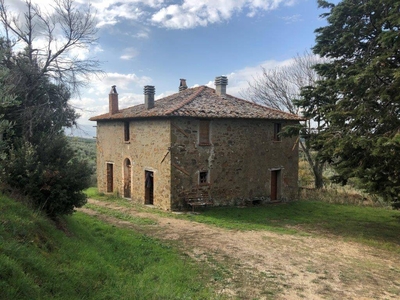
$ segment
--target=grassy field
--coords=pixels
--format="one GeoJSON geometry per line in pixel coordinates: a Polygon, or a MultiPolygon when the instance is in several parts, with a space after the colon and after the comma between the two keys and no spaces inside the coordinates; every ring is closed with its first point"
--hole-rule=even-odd
{"type": "MultiPolygon", "coordinates": [[[[288,234],[308,234],[333,236],[400,253],[400,211],[393,210],[388,207],[375,207],[322,202],[311,199],[263,206],[245,207],[229,207],[196,209],[202,213],[196,214],[175,214],[147,208],[148,212],[205,223],[223,228],[239,230],[268,230],[288,234]]],[[[100,199],[104,201],[114,202],[122,206],[134,206],[138,210],[146,210],[146,208],[121,198],[98,195],[94,187],[86,191],[89,197],[100,199]]]]}
{"type": "MultiPolygon", "coordinates": [[[[169,244],[131,230],[116,227],[79,212],[64,218],[56,224],[9,198],[0,195],[0,299],[212,299],[216,298],[210,284],[215,272],[206,264],[198,264],[169,244]]],[[[154,214],[205,223],[215,226],[237,230],[267,230],[284,234],[325,236],[357,242],[400,254],[400,212],[384,208],[368,207],[328,203],[316,201],[299,201],[287,203],[253,207],[209,208],[197,211],[201,213],[175,214],[132,204],[129,200],[97,194],[95,188],[87,191],[90,197],[154,214]]],[[[134,217],[122,211],[111,210],[89,203],[88,208],[124,221],[141,226],[154,226],[158,224],[151,218],[134,217]]]]}
{"type": "Polygon", "coordinates": [[[63,219],[61,223],[55,224],[42,216],[29,210],[22,205],[4,196],[0,196],[0,299],[161,299],[206,299],[215,298],[207,286],[209,274],[206,266],[195,265],[188,257],[183,255],[177,250],[145,235],[138,234],[130,230],[118,228],[102,222],[81,213],[63,219]]]}

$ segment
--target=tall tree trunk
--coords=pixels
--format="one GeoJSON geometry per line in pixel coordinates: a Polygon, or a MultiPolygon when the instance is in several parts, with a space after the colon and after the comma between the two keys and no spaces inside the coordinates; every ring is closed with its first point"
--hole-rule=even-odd
{"type": "Polygon", "coordinates": [[[316,189],[320,189],[323,188],[324,184],[323,179],[323,168],[324,164],[315,159],[314,162],[313,170],[314,178],[314,184],[316,189]]]}
{"type": "Polygon", "coordinates": [[[317,190],[318,189],[322,188],[324,184],[323,179],[323,168],[324,164],[322,163],[317,159],[313,159],[310,152],[310,150],[300,139],[299,143],[306,157],[306,159],[308,163],[312,170],[314,178],[314,186],[317,190]]]}

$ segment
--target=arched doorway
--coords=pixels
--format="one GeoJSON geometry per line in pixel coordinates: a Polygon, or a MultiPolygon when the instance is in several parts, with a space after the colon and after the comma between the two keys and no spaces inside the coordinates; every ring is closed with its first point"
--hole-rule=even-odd
{"type": "Polygon", "coordinates": [[[127,157],[124,162],[124,197],[127,198],[131,198],[131,162],[127,157]]]}

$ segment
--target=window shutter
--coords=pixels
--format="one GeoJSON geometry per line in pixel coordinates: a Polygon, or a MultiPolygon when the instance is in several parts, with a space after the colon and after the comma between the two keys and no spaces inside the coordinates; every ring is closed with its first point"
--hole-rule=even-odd
{"type": "Polygon", "coordinates": [[[130,139],[130,133],[129,122],[124,122],[124,141],[129,141],[130,139]]]}
{"type": "Polygon", "coordinates": [[[210,144],[210,121],[208,120],[200,120],[199,123],[199,144],[206,145],[210,144]]]}

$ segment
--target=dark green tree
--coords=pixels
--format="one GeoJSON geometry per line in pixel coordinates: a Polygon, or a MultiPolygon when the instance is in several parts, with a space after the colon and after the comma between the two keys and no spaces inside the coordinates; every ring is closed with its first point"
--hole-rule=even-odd
{"type": "Polygon", "coordinates": [[[345,184],[349,178],[358,178],[361,185],[366,191],[382,196],[387,201],[396,202],[400,201],[400,2],[396,0],[344,0],[336,5],[325,1],[319,0],[319,6],[330,11],[322,15],[329,24],[316,30],[316,44],[313,48],[314,53],[330,60],[316,66],[316,70],[322,78],[315,87],[302,89],[304,98],[300,103],[306,113],[313,113],[323,120],[325,126],[321,135],[313,143],[313,147],[322,149],[320,158],[333,164],[337,173],[334,180],[345,184]]]}

